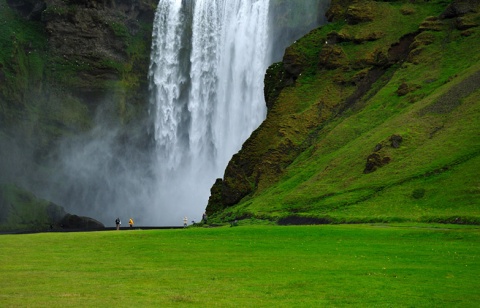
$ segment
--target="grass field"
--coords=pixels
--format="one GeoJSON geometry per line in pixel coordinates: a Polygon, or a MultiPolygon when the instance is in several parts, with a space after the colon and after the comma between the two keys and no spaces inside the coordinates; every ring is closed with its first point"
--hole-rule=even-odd
{"type": "Polygon", "coordinates": [[[388,225],[262,226],[248,226],[209,228],[191,228],[176,230],[143,230],[76,233],[46,233],[0,236],[0,268],[2,275],[0,286],[0,307],[107,307],[213,307],[338,307],[345,306],[368,307],[476,307],[480,299],[480,230],[477,226],[417,225],[388,225]]]}

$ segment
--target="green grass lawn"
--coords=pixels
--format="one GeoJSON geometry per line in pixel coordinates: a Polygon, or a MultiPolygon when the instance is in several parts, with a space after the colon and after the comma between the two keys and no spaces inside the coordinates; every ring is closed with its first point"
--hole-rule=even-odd
{"type": "Polygon", "coordinates": [[[387,225],[263,226],[241,226],[236,227],[204,228],[191,228],[176,230],[144,230],[77,233],[46,233],[0,236],[0,268],[2,275],[0,286],[0,307],[61,307],[65,306],[100,307],[112,306],[121,307],[325,307],[353,306],[374,307],[475,307],[480,300],[480,262],[480,228],[443,225],[387,225]]]}

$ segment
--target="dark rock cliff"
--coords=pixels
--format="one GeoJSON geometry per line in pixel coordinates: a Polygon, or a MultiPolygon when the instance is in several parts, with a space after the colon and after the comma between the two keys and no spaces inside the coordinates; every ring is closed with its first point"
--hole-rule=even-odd
{"type": "Polygon", "coordinates": [[[58,138],[88,130],[92,127],[97,108],[101,105],[108,111],[105,120],[123,125],[133,121],[140,122],[146,113],[148,105],[148,71],[152,29],[157,0],[128,1],[124,0],[81,0],[71,1],[49,0],[9,0],[0,4],[1,13],[4,19],[0,33],[0,105],[0,131],[5,133],[0,142],[10,144],[20,140],[29,147],[38,162],[47,154],[58,138]]]}
{"type": "MultiPolygon", "coordinates": [[[[12,24],[18,29],[20,24],[25,32],[35,28],[36,34],[26,38],[23,33],[12,33],[11,37],[18,48],[0,58],[0,67],[1,75],[5,76],[6,82],[2,87],[0,98],[8,103],[8,107],[23,106],[34,97],[38,100],[53,101],[57,104],[65,105],[65,99],[85,105],[88,110],[94,111],[97,105],[107,98],[117,101],[115,108],[119,117],[127,120],[142,108],[134,107],[146,104],[147,78],[152,25],[157,1],[147,0],[130,1],[122,0],[80,0],[72,1],[48,0],[27,0],[23,1],[7,0],[9,8],[23,18],[23,22],[13,20],[12,24]],[[12,80],[22,74],[29,81],[25,84],[19,84],[12,80]],[[8,57],[27,60],[9,62],[8,57]]],[[[13,116],[4,122],[16,122],[13,116]]],[[[67,122],[63,118],[58,118],[58,122],[67,122]]],[[[9,116],[4,112],[3,117],[9,116]]]]}
{"type": "MultiPolygon", "coordinates": [[[[148,72],[153,22],[157,0],[0,0],[0,11],[0,183],[15,183],[19,180],[42,181],[42,177],[34,180],[34,170],[52,158],[52,151],[62,137],[80,134],[93,127],[96,113],[101,109],[104,114],[102,121],[112,123],[123,128],[125,135],[143,123],[148,106],[148,72]]],[[[51,224],[53,220],[38,214],[36,219],[31,219],[21,213],[10,223],[37,225],[45,226],[44,220],[51,224]]],[[[24,205],[13,197],[12,201],[1,205],[13,213],[24,205]]],[[[38,213],[45,207],[42,200],[31,198],[32,213],[38,213]]],[[[10,217],[8,213],[0,213],[0,220],[10,217]]],[[[127,136],[119,136],[127,141],[127,136]]]]}
{"type": "MultiPolygon", "coordinates": [[[[135,79],[139,86],[127,85],[135,88],[140,87],[144,91],[148,66],[148,53],[150,45],[151,35],[150,27],[153,23],[155,1],[128,1],[116,0],[106,1],[84,0],[71,1],[68,5],[63,1],[46,1],[46,8],[42,13],[41,20],[45,25],[48,38],[48,48],[54,61],[50,66],[53,70],[57,64],[74,66],[77,75],[76,82],[70,86],[81,95],[91,98],[92,93],[96,98],[104,93],[109,81],[127,80],[126,74],[140,75],[135,79]],[[140,46],[139,41],[147,42],[140,46]]],[[[138,97],[132,95],[131,98],[138,100],[138,97]]]]}

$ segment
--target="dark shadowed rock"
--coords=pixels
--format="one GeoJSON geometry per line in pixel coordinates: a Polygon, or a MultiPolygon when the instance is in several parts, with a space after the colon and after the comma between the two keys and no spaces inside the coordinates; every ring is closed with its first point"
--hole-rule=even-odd
{"type": "Polygon", "coordinates": [[[5,73],[1,70],[2,66],[0,63],[0,82],[4,82],[6,78],[5,73]]]}
{"type": "Polygon", "coordinates": [[[392,135],[389,140],[390,140],[392,148],[399,148],[403,140],[402,136],[398,135],[392,135]]]}
{"type": "Polygon", "coordinates": [[[223,180],[219,177],[215,182],[210,191],[210,196],[208,201],[208,205],[206,211],[206,215],[211,215],[224,209],[224,207],[222,201],[222,192],[223,180]]]}
{"type": "Polygon", "coordinates": [[[375,153],[368,155],[366,165],[364,170],[363,173],[366,174],[373,172],[379,168],[389,163],[391,159],[389,158],[391,157],[382,157],[380,154],[376,153],[375,153]]]}
{"type": "Polygon", "coordinates": [[[283,58],[283,66],[286,73],[287,78],[291,80],[292,82],[290,83],[293,83],[298,77],[302,71],[304,67],[304,65],[301,61],[300,57],[292,51],[291,47],[287,48],[283,58]]]}
{"type": "Polygon", "coordinates": [[[7,0],[7,4],[18,13],[23,17],[29,20],[40,20],[42,12],[46,9],[47,5],[43,0],[7,0]]]}
{"type": "Polygon", "coordinates": [[[455,0],[450,4],[440,16],[442,18],[453,18],[457,17],[462,16],[470,12],[474,12],[480,4],[480,0],[455,0]]]}
{"type": "Polygon", "coordinates": [[[329,22],[333,22],[345,20],[346,16],[346,9],[351,5],[353,1],[351,0],[334,0],[333,2],[332,0],[329,8],[325,15],[327,19],[329,22]]]}
{"type": "Polygon", "coordinates": [[[68,229],[73,230],[71,229],[90,230],[95,230],[104,229],[105,227],[102,223],[92,218],[88,217],[79,216],[70,214],[66,214],[58,223],[63,229],[68,229]]]}
{"type": "MultiPolygon", "coordinates": [[[[145,41],[147,49],[150,47],[151,33],[145,26],[153,24],[155,9],[158,0],[129,1],[125,0],[106,1],[100,0],[73,0],[69,1],[53,0],[8,0],[7,4],[20,15],[26,19],[40,21],[48,38],[48,52],[51,57],[45,70],[50,71],[47,75],[61,75],[55,81],[65,86],[77,97],[88,103],[104,99],[106,93],[111,90],[113,84],[124,78],[125,70],[130,69],[130,78],[144,77],[148,68],[148,55],[132,57],[131,49],[135,47],[131,44],[139,38],[131,39],[135,36],[141,36],[140,40],[145,41]]],[[[141,80],[138,85],[146,88],[145,81],[141,80]]]]}
{"type": "Polygon", "coordinates": [[[279,62],[281,63],[276,63],[270,66],[267,70],[264,81],[264,95],[266,104],[268,110],[271,110],[281,91],[284,88],[292,81],[287,78],[287,73],[284,68],[283,63],[279,62]]]}

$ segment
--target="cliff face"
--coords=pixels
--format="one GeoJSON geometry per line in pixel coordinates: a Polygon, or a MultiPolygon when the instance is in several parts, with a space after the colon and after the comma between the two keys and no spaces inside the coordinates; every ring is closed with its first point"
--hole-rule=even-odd
{"type": "MultiPolygon", "coordinates": [[[[410,108],[424,104],[450,81],[470,67],[478,66],[478,48],[469,49],[479,36],[479,1],[399,1],[391,2],[334,0],[326,16],[331,23],[306,35],[286,50],[282,61],[271,66],[265,75],[265,93],[268,109],[267,119],[252,135],[228,164],[223,179],[218,179],[212,189],[207,211],[210,215],[215,214],[222,219],[234,217],[259,217],[276,218],[294,214],[311,217],[335,215],[337,209],[353,204],[358,205],[372,199],[379,186],[392,181],[391,177],[376,171],[387,170],[406,181],[429,168],[433,170],[444,158],[439,156],[425,165],[412,166],[401,175],[396,171],[407,160],[426,153],[400,153],[390,150],[397,148],[426,146],[430,141],[396,133],[411,130],[408,123],[386,131],[380,125],[388,125],[389,118],[407,112],[410,108]],[[470,60],[451,58],[456,53],[466,56],[470,60]],[[377,141],[365,140],[364,136],[376,136],[377,141]],[[370,151],[363,148],[366,143],[373,143],[370,151]],[[378,107],[386,110],[380,116],[378,107]]],[[[471,97],[479,87],[466,80],[463,85],[464,97],[471,97]]],[[[426,116],[416,120],[428,125],[444,127],[426,116]]],[[[478,155],[478,146],[474,145],[474,154],[458,153],[454,157],[478,155]]],[[[374,215],[396,215],[384,209],[374,215]]],[[[470,136],[463,139],[467,147],[471,141],[470,136]]],[[[468,204],[474,196],[463,201],[468,204]]]]}
{"type": "MultiPolygon", "coordinates": [[[[111,122],[128,132],[144,122],[148,101],[148,71],[152,29],[157,0],[74,0],[70,1],[54,0],[0,0],[0,170],[0,183],[18,183],[20,178],[32,181],[43,181],[33,178],[34,171],[44,167],[44,162],[52,157],[52,149],[56,147],[56,142],[65,136],[75,136],[93,127],[99,107],[106,110],[103,122],[111,122]]],[[[0,205],[5,211],[1,213],[0,222],[11,224],[8,228],[43,228],[47,225],[54,223],[48,215],[40,213],[45,207],[45,202],[32,196],[26,207],[20,197],[0,198],[0,205]],[[29,206],[37,216],[18,214],[29,206]],[[18,216],[8,218],[8,212],[18,216]]],[[[17,196],[30,193],[0,185],[0,192],[17,196]]]]}
{"type": "MultiPolygon", "coordinates": [[[[63,113],[55,116],[56,121],[74,130],[88,128],[89,116],[103,100],[110,99],[116,102],[113,107],[120,119],[127,121],[137,113],[146,102],[147,78],[152,27],[156,2],[151,0],[133,1],[112,0],[108,1],[87,0],[83,1],[38,0],[20,1],[9,0],[1,5],[5,21],[1,36],[3,48],[0,58],[0,75],[5,83],[0,88],[0,98],[4,107],[1,117],[3,124],[15,125],[22,116],[29,116],[26,106],[31,106],[33,99],[41,111],[50,108],[53,104],[66,107],[63,113]],[[66,115],[73,119],[65,119],[66,115]],[[77,106],[72,108],[68,104],[77,106]]],[[[53,116],[44,114],[39,116],[53,116]]]]}
{"type": "Polygon", "coordinates": [[[97,97],[102,95],[110,87],[109,83],[117,83],[121,81],[126,90],[133,90],[126,98],[142,99],[131,93],[137,94],[138,88],[144,90],[148,66],[151,31],[156,1],[74,1],[67,5],[62,1],[46,1],[46,8],[42,13],[41,20],[45,25],[50,55],[53,59],[47,68],[57,70],[59,65],[73,67],[75,72],[71,79],[65,84],[84,96],[88,97],[93,93],[97,97]]]}

